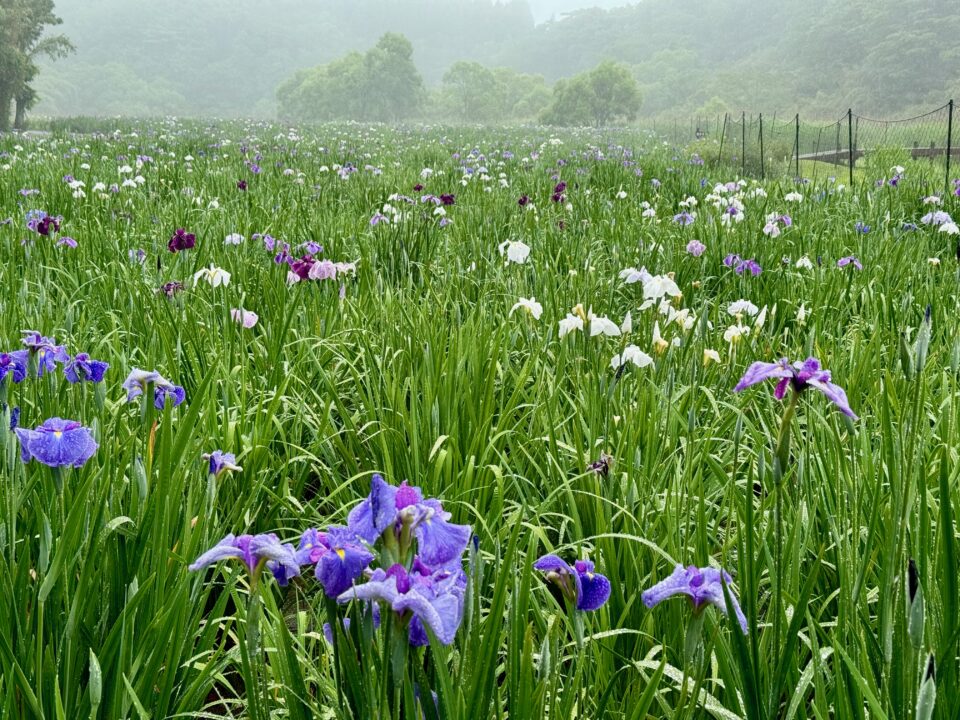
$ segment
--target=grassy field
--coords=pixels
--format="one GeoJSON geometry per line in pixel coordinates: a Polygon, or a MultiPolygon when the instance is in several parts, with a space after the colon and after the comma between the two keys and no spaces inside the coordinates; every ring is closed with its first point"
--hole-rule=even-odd
{"type": "Polygon", "coordinates": [[[737,181],[737,169],[702,165],[648,133],[339,126],[304,128],[167,121],[109,126],[102,134],[0,137],[0,393],[0,718],[673,718],[957,718],[960,714],[957,524],[960,339],[956,226],[922,221],[933,210],[957,214],[960,198],[944,192],[939,207],[926,198],[944,183],[917,162],[892,186],[883,168],[853,184],[737,181]],[[816,358],[845,392],[854,420],[819,390],[833,386],[798,375],[778,401],[773,380],[733,392],[751,363],[816,358]],[[228,534],[276,534],[259,554],[237,561],[187,568],[228,534]],[[646,592],[679,566],[724,569],[728,583],[694,572],[682,593],[658,603],[646,592]],[[392,487],[407,481],[423,494],[380,524],[376,472],[392,487]],[[398,565],[414,580],[410,604],[345,602],[378,582],[402,594],[398,565]],[[330,532],[319,561],[296,554],[305,530],[349,523],[351,530],[330,532]],[[541,572],[532,566],[546,554],[595,563],[595,571],[541,572]],[[331,573],[367,553],[365,570],[337,600],[331,573]],[[376,533],[331,539],[355,530],[363,509],[372,509],[376,533]],[[596,609],[582,609],[592,588],[601,594],[607,577],[610,597],[596,609]],[[82,354],[109,364],[100,383],[94,375],[82,354]],[[209,461],[213,451],[235,454],[233,468],[209,461]],[[430,644],[408,646],[411,620],[430,644]],[[725,616],[739,599],[746,627],[725,616]],[[31,432],[52,417],[75,424],[31,432]]]}

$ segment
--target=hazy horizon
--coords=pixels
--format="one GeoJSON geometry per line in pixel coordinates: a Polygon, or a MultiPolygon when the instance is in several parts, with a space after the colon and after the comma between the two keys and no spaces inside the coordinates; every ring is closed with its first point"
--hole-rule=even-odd
{"type": "Polygon", "coordinates": [[[564,13],[587,8],[596,7],[607,9],[628,5],[639,4],[639,0],[528,0],[535,20],[538,24],[545,22],[564,13]]]}

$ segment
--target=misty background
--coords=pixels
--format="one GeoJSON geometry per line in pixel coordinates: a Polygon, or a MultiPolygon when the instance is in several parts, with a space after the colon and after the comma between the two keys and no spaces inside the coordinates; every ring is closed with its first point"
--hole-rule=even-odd
{"type": "MultiPolygon", "coordinates": [[[[277,92],[286,85],[288,96],[308,78],[328,74],[325,64],[347,79],[386,32],[400,33],[408,40],[423,87],[406,117],[425,120],[461,120],[471,111],[465,93],[509,95],[487,106],[488,114],[513,120],[543,119],[559,82],[590,70],[606,59],[622,63],[637,82],[639,116],[655,118],[752,110],[836,119],[848,106],[889,118],[934,108],[960,92],[960,4],[953,0],[680,0],[647,0],[626,5],[622,0],[108,0],[58,0],[56,10],[77,53],[57,62],[44,61],[35,86],[41,100],[33,112],[43,115],[189,115],[308,119],[312,108],[303,102],[297,111],[278,105],[277,92]]],[[[316,102],[328,109],[337,95],[316,89],[316,102]]]]}

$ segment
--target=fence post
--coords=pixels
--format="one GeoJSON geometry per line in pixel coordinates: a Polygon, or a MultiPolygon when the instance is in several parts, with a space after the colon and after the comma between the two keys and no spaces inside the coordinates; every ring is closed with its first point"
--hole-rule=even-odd
{"type": "Polygon", "coordinates": [[[854,156],[853,139],[852,116],[852,108],[848,110],[848,154],[849,176],[849,183],[852,189],[853,183],[853,176],[855,159],[854,156]]]}
{"type": "Polygon", "coordinates": [[[724,117],[723,128],[722,133],[721,131],[720,146],[718,156],[718,164],[722,163],[722,159],[723,145],[724,144],[727,121],[728,114],[725,113],[724,117]]]}
{"type": "Polygon", "coordinates": [[[763,118],[762,113],[759,113],[759,144],[760,150],[761,180],[765,180],[765,161],[764,152],[763,129],[763,118]]]}
{"type": "Polygon", "coordinates": [[[953,145],[952,140],[954,102],[954,101],[952,98],[948,103],[948,125],[946,151],[946,193],[950,193],[950,177],[951,157],[953,145]]]}
{"type": "Polygon", "coordinates": [[[746,132],[745,111],[742,111],[742,136],[741,159],[741,177],[745,177],[746,143],[746,132]]]}
{"type": "Polygon", "coordinates": [[[798,180],[800,177],[800,171],[799,167],[800,155],[800,148],[799,143],[800,131],[799,114],[797,113],[795,117],[795,175],[798,180]]]}

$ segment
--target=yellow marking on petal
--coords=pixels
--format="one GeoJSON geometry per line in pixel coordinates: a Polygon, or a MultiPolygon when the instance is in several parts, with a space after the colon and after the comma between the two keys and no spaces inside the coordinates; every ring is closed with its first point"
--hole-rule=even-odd
{"type": "Polygon", "coordinates": [[[341,560],[345,560],[345,553],[343,549],[339,548],[338,547],[335,551],[338,556],[341,560]]]}
{"type": "Polygon", "coordinates": [[[52,434],[54,434],[54,437],[59,439],[62,435],[63,434],[62,431],[56,431],[52,434]]]}

